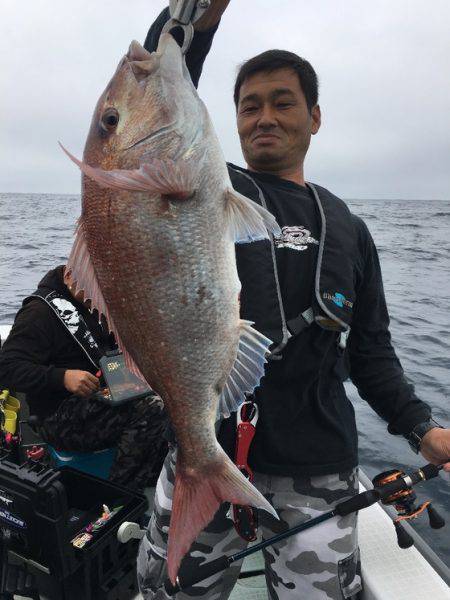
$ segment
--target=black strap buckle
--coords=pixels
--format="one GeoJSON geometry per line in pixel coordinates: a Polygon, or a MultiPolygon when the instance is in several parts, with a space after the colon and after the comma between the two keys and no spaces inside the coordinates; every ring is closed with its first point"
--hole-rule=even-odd
{"type": "Polygon", "coordinates": [[[314,313],[311,307],[301,313],[296,317],[287,321],[286,324],[290,333],[294,336],[298,335],[300,333],[305,329],[309,327],[314,321],[314,313]]]}

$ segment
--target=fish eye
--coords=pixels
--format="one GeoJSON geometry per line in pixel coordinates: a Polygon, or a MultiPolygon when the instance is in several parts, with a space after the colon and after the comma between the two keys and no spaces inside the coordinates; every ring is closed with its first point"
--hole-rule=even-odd
{"type": "Polygon", "coordinates": [[[104,130],[110,132],[114,130],[117,126],[119,121],[119,115],[118,111],[114,108],[108,108],[103,114],[101,118],[101,125],[104,130]]]}

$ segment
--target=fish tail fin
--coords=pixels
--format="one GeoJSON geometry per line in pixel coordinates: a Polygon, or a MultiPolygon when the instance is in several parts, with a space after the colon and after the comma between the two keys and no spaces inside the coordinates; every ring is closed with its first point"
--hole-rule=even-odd
{"type": "Polygon", "coordinates": [[[200,470],[196,472],[184,468],[180,452],[178,453],[172,511],[169,530],[168,551],[168,574],[171,581],[175,585],[177,575],[181,561],[199,534],[213,518],[222,503],[227,502],[243,505],[249,505],[266,510],[278,519],[275,509],[271,505],[262,495],[242,474],[218,445],[216,458],[200,470]]]}

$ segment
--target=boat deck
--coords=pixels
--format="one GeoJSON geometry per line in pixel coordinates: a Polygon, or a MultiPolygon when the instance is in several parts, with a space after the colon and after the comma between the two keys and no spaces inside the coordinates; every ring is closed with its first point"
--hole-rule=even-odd
{"type": "MultiPolygon", "coordinates": [[[[398,547],[395,531],[391,519],[380,505],[376,504],[359,512],[359,543],[361,551],[362,573],[364,584],[364,592],[360,600],[450,600],[450,571],[417,534],[414,535],[416,545],[404,551],[398,547]]],[[[264,575],[256,575],[239,579],[231,595],[229,600],[268,600],[264,575]]],[[[242,571],[246,573],[260,572],[264,566],[262,553],[260,552],[245,559],[242,571]]],[[[368,482],[362,474],[364,484],[368,487],[368,482]]],[[[143,600],[139,594],[134,600],[143,600]]],[[[14,596],[18,600],[26,600],[19,596],[14,596]]],[[[361,483],[361,491],[366,489],[361,483]]]]}
{"type": "MultiPolygon", "coordinates": [[[[423,542],[427,555],[426,559],[416,547],[403,550],[398,547],[395,531],[390,518],[380,505],[376,504],[360,512],[358,526],[364,590],[360,600],[450,600],[449,580],[449,570],[423,542]],[[433,567],[432,563],[443,571],[447,581],[443,579],[433,567]]],[[[231,595],[229,600],[269,600],[264,575],[258,575],[239,579],[231,595]]],[[[261,552],[244,559],[242,573],[260,572],[264,567],[263,557],[261,552]]],[[[361,491],[367,489],[361,483],[361,491]]]]}
{"type": "MultiPolygon", "coordinates": [[[[364,593],[361,600],[450,600],[450,570],[434,553],[417,534],[410,530],[415,540],[415,546],[404,551],[398,547],[394,528],[391,519],[381,507],[377,504],[359,512],[359,542],[361,551],[362,573],[364,584],[364,593]]],[[[268,598],[264,575],[245,577],[239,580],[230,596],[231,600],[264,600],[268,598]]],[[[263,554],[259,553],[245,559],[242,571],[247,573],[261,571],[263,567],[263,554]]],[[[361,490],[371,487],[370,482],[360,470],[361,490]]],[[[4,341],[9,331],[10,326],[0,326],[0,335],[4,341]]],[[[16,595],[16,600],[26,600],[16,595]]],[[[142,597],[136,596],[136,600],[142,597]]]]}

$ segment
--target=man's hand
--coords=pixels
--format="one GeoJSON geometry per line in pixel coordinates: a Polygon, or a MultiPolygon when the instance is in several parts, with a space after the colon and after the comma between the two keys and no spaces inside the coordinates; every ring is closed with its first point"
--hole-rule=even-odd
{"type": "Polygon", "coordinates": [[[450,473],[450,462],[446,462],[450,460],[450,429],[437,428],[432,429],[425,434],[420,445],[420,452],[424,457],[425,459],[434,464],[444,464],[444,470],[450,473]]]}
{"type": "Polygon", "coordinates": [[[197,31],[206,31],[210,29],[216,25],[229,4],[230,0],[212,0],[211,4],[201,17],[194,23],[194,29],[197,31]]]}
{"type": "Polygon", "coordinates": [[[66,389],[73,394],[77,396],[86,397],[90,396],[99,389],[99,379],[89,372],[78,370],[69,370],[71,369],[65,371],[63,383],[66,389]]]}

